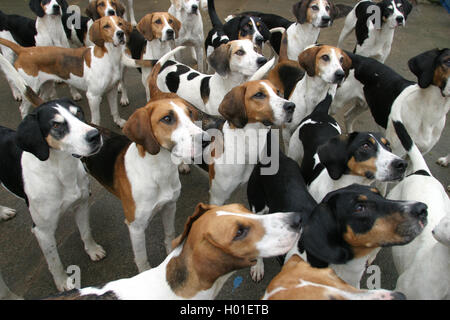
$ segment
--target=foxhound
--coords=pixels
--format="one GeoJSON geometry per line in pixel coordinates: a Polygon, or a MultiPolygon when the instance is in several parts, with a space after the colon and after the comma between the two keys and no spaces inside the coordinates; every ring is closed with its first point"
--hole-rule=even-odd
{"type": "Polygon", "coordinates": [[[335,98],[339,99],[343,96],[358,94],[358,100],[364,102],[357,105],[346,113],[345,117],[347,130],[351,132],[354,122],[359,115],[366,110],[362,105],[368,105],[374,119],[379,126],[386,130],[386,138],[391,142],[394,153],[401,156],[405,155],[405,151],[400,142],[392,125],[392,121],[401,121],[406,128],[420,151],[424,154],[430,151],[438,141],[445,126],[446,115],[450,109],[450,49],[434,49],[424,52],[412,58],[408,62],[409,69],[418,79],[418,83],[407,80],[387,66],[373,59],[357,55],[350,54],[354,71],[353,81],[349,78],[344,82],[343,87],[338,89],[335,98]],[[353,85],[349,88],[347,81],[353,85]]]}
{"type": "Polygon", "coordinates": [[[381,289],[369,290],[362,290],[351,286],[338,277],[332,268],[316,268],[305,262],[299,255],[294,255],[289,259],[280,272],[270,282],[261,300],[404,300],[405,296],[400,292],[395,292],[381,289]]]}
{"type": "Polygon", "coordinates": [[[210,30],[205,41],[205,49],[207,53],[207,57],[218,47],[222,44],[226,43],[230,40],[240,40],[247,39],[251,40],[258,49],[259,52],[262,52],[264,43],[270,40],[271,34],[269,30],[262,20],[261,18],[254,16],[240,15],[231,19],[224,24],[219,19],[215,10],[214,0],[208,0],[208,12],[212,23],[213,29],[210,30]]]}
{"type": "Polygon", "coordinates": [[[210,64],[216,71],[213,75],[203,74],[178,62],[168,61],[164,64],[158,77],[158,87],[163,91],[176,93],[182,98],[188,101],[204,112],[213,115],[220,115],[219,110],[219,106],[226,94],[232,89],[248,80],[253,76],[260,67],[266,64],[267,59],[255,51],[253,44],[250,40],[234,40],[217,48],[210,56],[208,60],[210,64]]]}
{"type": "MultiPolygon", "coordinates": [[[[52,47],[38,47],[26,48],[1,38],[0,43],[11,48],[19,56],[14,65],[21,75],[36,93],[48,80],[60,80],[85,91],[88,99],[91,112],[91,123],[98,125],[100,121],[100,105],[102,96],[106,93],[114,121],[118,126],[122,127],[126,121],[119,116],[117,100],[117,88],[124,64],[134,67],[138,67],[135,60],[127,58],[123,55],[123,48],[131,31],[131,25],[120,17],[110,16],[96,20],[90,30],[90,37],[96,45],[89,47],[84,47],[76,49],[52,47]]],[[[28,114],[31,104],[24,100],[19,108],[23,117],[28,114]]]]}
{"type": "MultiPolygon", "coordinates": [[[[144,40],[143,42],[132,35],[128,44],[130,50],[133,58],[137,59],[158,60],[164,56],[167,53],[174,49],[175,45],[175,39],[177,39],[179,35],[181,27],[181,22],[176,18],[167,12],[154,12],[144,16],[137,25],[137,31],[143,36],[144,40]]],[[[151,72],[151,68],[142,68],[142,82],[146,91],[147,101],[150,101],[150,90],[147,84],[148,82],[148,78],[151,72]]]]}
{"type": "Polygon", "coordinates": [[[0,183],[9,191],[26,202],[33,221],[32,231],[36,237],[45,257],[56,286],[59,291],[69,290],[75,288],[66,273],[58,254],[55,233],[60,217],[67,212],[73,212],[85,249],[91,260],[96,261],[105,257],[105,250],[96,243],[92,236],[89,224],[89,197],[90,193],[89,178],[79,158],[91,156],[100,150],[103,142],[99,131],[85,123],[83,110],[68,99],[56,100],[44,103],[26,83],[4,57],[0,55],[0,63],[9,73],[23,96],[40,105],[24,118],[16,131],[0,126],[0,145],[2,164],[0,171],[0,183]]]}
{"type": "Polygon", "coordinates": [[[167,11],[181,22],[181,29],[179,33],[179,37],[175,40],[175,46],[190,46],[187,52],[185,49],[183,53],[177,53],[176,60],[187,64],[187,60],[192,58],[194,51],[197,64],[197,68],[200,72],[204,72],[204,47],[203,49],[204,38],[203,23],[200,9],[207,9],[207,0],[170,0],[171,5],[167,11]]]}
{"type": "Polygon", "coordinates": [[[281,27],[287,29],[281,38],[278,34],[273,34],[270,40],[272,46],[278,55],[285,54],[284,58],[291,60],[297,60],[300,53],[310,46],[316,43],[322,28],[330,27],[339,15],[339,9],[335,6],[331,0],[301,0],[293,5],[292,12],[296,19],[295,23],[277,15],[251,11],[242,13],[240,15],[247,15],[260,18],[265,25],[270,29],[281,27]]]}
{"type": "MultiPolygon", "coordinates": [[[[181,191],[181,185],[177,168],[179,160],[187,161],[201,154],[201,147],[196,144],[202,141],[203,130],[194,124],[198,117],[197,110],[189,103],[173,94],[158,92],[156,86],[152,85],[152,100],[145,106],[136,110],[130,117],[123,128],[124,135],[115,134],[107,130],[103,130],[104,146],[95,156],[86,159],[85,163],[89,173],[101,183],[109,191],[121,200],[130,234],[135,260],[138,270],[142,272],[150,268],[147,256],[145,237],[145,231],[151,218],[156,214],[162,214],[165,237],[165,246],[168,255],[171,250],[171,242],[175,236],[174,224],[176,208],[176,203],[181,191]]],[[[162,64],[158,63],[152,72],[152,83],[156,82],[156,76],[162,64]]],[[[167,54],[161,59],[166,59],[167,54]]]]}
{"type": "Polygon", "coordinates": [[[374,2],[370,0],[359,1],[346,17],[344,26],[339,37],[337,46],[341,48],[344,40],[354,29],[355,31],[357,43],[355,48],[354,53],[364,56],[373,58],[383,63],[389,55],[396,28],[400,26],[405,26],[406,20],[412,9],[411,3],[407,0],[383,0],[379,2],[374,2]]]}
{"type": "MultiPolygon", "coordinates": [[[[36,20],[31,19],[17,15],[7,15],[0,11],[0,38],[3,38],[25,47],[42,46],[56,46],[68,48],[70,47],[63,24],[62,17],[66,12],[68,5],[65,0],[30,0],[29,5],[31,10],[37,15],[36,20]]],[[[6,46],[0,45],[0,51],[8,60],[12,65],[16,58],[15,52],[6,46]]],[[[16,101],[22,101],[22,97],[17,88],[14,87],[13,81],[6,77],[11,88],[13,96],[16,101]]],[[[82,98],[80,93],[70,85],[70,90],[73,100],[77,101],[82,98]]],[[[53,84],[48,95],[56,99],[56,91],[53,84]]]]}
{"type": "Polygon", "coordinates": [[[404,176],[408,163],[392,152],[389,141],[384,138],[381,134],[368,132],[353,132],[349,134],[342,134],[339,126],[335,119],[328,115],[328,111],[331,104],[331,95],[327,95],[326,99],[317,105],[313,112],[301,122],[298,128],[292,136],[289,148],[289,156],[301,164],[301,171],[310,192],[314,199],[319,202],[330,192],[355,183],[368,185],[375,181],[387,182],[401,180],[404,176]]]}
{"type": "Polygon", "coordinates": [[[238,186],[247,182],[256,163],[261,160],[266,143],[267,134],[271,126],[280,126],[291,121],[295,108],[295,104],[278,96],[276,88],[268,80],[257,80],[247,82],[231,90],[224,98],[219,107],[219,112],[225,119],[219,138],[215,139],[214,143],[209,145],[206,154],[212,154],[212,160],[208,167],[210,180],[209,203],[219,205],[224,203],[238,186]]]}
{"type": "Polygon", "coordinates": [[[191,299],[211,300],[215,298],[228,278],[237,270],[253,265],[258,257],[271,257],[275,255],[285,253],[295,242],[298,238],[301,222],[297,213],[279,213],[266,216],[254,215],[241,204],[232,204],[224,206],[217,206],[199,203],[196,208],[194,214],[187,220],[183,233],[172,242],[173,250],[159,266],[131,278],[112,281],[100,288],[90,287],[53,297],[49,299],[62,300],[67,299],[72,300],[111,299],[130,300],[158,300],[191,299]]]}
{"type": "Polygon", "coordinates": [[[443,186],[431,173],[421,153],[409,135],[404,125],[400,122],[394,120],[393,125],[396,132],[411,161],[413,173],[396,185],[388,194],[388,198],[396,200],[409,200],[422,201],[428,205],[428,223],[423,232],[411,243],[403,247],[393,248],[392,253],[394,262],[399,275],[395,289],[405,293],[408,299],[430,299],[435,300],[450,299],[450,277],[447,267],[450,263],[450,230],[449,226],[450,212],[450,200],[443,186]]]}
{"type": "Polygon", "coordinates": [[[285,150],[288,150],[291,136],[294,131],[305,117],[310,114],[318,103],[324,99],[328,93],[334,94],[338,85],[342,83],[350,70],[351,65],[351,61],[348,55],[342,50],[338,48],[326,45],[317,45],[304,50],[298,57],[298,61],[300,68],[296,62],[289,60],[281,60],[269,73],[268,78],[279,90],[283,92],[285,97],[296,104],[292,122],[284,126],[282,131],[285,150]]]}
{"type": "MultiPolygon", "coordinates": [[[[250,206],[254,212],[300,212],[302,216],[302,234],[297,246],[293,247],[287,255],[285,261],[294,255],[298,255],[314,267],[322,268],[330,266],[340,278],[355,288],[359,288],[359,283],[368,262],[372,260],[381,247],[406,244],[412,241],[423,229],[427,222],[427,206],[421,202],[411,201],[394,201],[383,198],[377,189],[367,186],[354,184],[329,193],[323,199],[316,201],[309,193],[299,168],[295,161],[285,156],[280,152],[278,173],[271,175],[261,174],[261,168],[267,165],[257,164],[248,182],[247,193],[250,206]]],[[[264,272],[262,260],[252,269],[252,279],[260,280],[264,272]]]]}

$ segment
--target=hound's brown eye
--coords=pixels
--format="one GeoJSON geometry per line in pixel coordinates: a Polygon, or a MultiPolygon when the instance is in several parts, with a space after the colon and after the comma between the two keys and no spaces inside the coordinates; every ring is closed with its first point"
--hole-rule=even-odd
{"type": "Polygon", "coordinates": [[[234,239],[233,237],[233,241],[237,240],[241,240],[246,237],[248,233],[250,228],[249,227],[239,226],[237,230],[234,239]]]}
{"type": "Polygon", "coordinates": [[[241,50],[237,50],[235,53],[236,55],[241,56],[245,55],[245,51],[241,50]]]}
{"type": "Polygon", "coordinates": [[[173,122],[173,117],[169,115],[166,116],[161,119],[161,121],[167,124],[172,124],[173,122]]]}
{"type": "Polygon", "coordinates": [[[330,59],[331,58],[327,55],[323,55],[322,57],[321,55],[321,59],[328,62],[330,59]]]}
{"type": "Polygon", "coordinates": [[[311,5],[312,10],[317,11],[319,10],[319,7],[317,5],[313,5],[312,7],[311,5]]]}
{"type": "Polygon", "coordinates": [[[110,25],[106,25],[102,28],[107,29],[111,28],[110,27],[110,25]]]}
{"type": "Polygon", "coordinates": [[[355,208],[355,212],[359,213],[365,211],[366,207],[364,204],[357,204],[355,208]]]}
{"type": "Polygon", "coordinates": [[[253,97],[260,99],[264,98],[267,96],[262,92],[257,92],[253,97]]]}
{"type": "Polygon", "coordinates": [[[57,122],[55,122],[52,124],[52,128],[55,129],[59,129],[61,127],[61,123],[57,122]]]}
{"type": "Polygon", "coordinates": [[[103,2],[99,4],[100,7],[104,7],[105,5],[103,2]]]}
{"type": "Polygon", "coordinates": [[[169,19],[169,24],[172,24],[173,22],[173,20],[171,19],[169,19]]]}
{"type": "Polygon", "coordinates": [[[330,7],[328,6],[326,6],[326,11],[329,11],[330,9],[330,7]]]}
{"type": "Polygon", "coordinates": [[[154,22],[157,24],[162,24],[162,21],[159,19],[154,22]]]}
{"type": "Polygon", "coordinates": [[[360,147],[364,150],[366,150],[370,149],[370,145],[367,143],[364,144],[360,147]]]}
{"type": "Polygon", "coordinates": [[[340,63],[342,64],[344,60],[344,58],[342,56],[340,59],[340,63]]]}

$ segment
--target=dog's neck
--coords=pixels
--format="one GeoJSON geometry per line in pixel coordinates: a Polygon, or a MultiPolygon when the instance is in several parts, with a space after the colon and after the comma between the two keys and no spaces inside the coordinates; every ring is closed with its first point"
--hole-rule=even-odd
{"type": "Polygon", "coordinates": [[[159,59],[165,54],[169,52],[173,49],[175,45],[174,41],[162,41],[159,39],[154,39],[151,41],[146,40],[146,47],[144,57],[146,59],[159,59]]]}
{"type": "Polygon", "coordinates": [[[37,32],[36,39],[36,46],[62,46],[67,48],[70,47],[63,25],[61,15],[47,15],[47,14],[42,17],[36,17],[36,28],[37,32]]]}
{"type": "Polygon", "coordinates": [[[165,270],[165,277],[167,282],[174,293],[179,297],[187,299],[191,298],[200,299],[214,299],[221,289],[228,278],[232,275],[234,268],[223,264],[223,261],[219,261],[207,255],[202,256],[202,260],[194,258],[199,254],[195,252],[195,248],[192,248],[186,240],[182,245],[175,249],[171,257],[167,259],[167,264],[165,270]]]}
{"type": "Polygon", "coordinates": [[[109,42],[105,42],[103,46],[94,45],[94,55],[97,57],[102,57],[105,53],[106,55],[107,53],[110,58],[109,60],[113,63],[111,64],[119,67],[121,62],[123,50],[123,45],[119,45],[115,46],[113,43],[109,42]]]}
{"type": "Polygon", "coordinates": [[[229,74],[224,77],[215,72],[213,76],[212,77],[212,81],[218,82],[219,87],[218,85],[216,88],[223,88],[224,92],[226,93],[228,92],[235,87],[247,81],[250,77],[239,72],[230,72],[229,74]]]}

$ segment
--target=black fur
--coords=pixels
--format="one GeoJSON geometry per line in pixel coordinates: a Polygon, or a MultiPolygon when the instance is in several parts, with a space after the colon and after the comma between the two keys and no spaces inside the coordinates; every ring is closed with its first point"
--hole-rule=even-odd
{"type": "MultiPolygon", "coordinates": [[[[380,21],[382,25],[385,19],[392,15],[393,11],[392,9],[388,8],[391,4],[391,0],[384,0],[380,2],[365,1],[358,3],[355,9],[355,13],[357,18],[355,29],[356,36],[358,45],[363,45],[364,40],[368,38],[368,34],[367,21],[375,13],[368,8],[372,6],[377,6],[381,13],[381,17],[380,21]]],[[[398,6],[401,2],[401,6],[396,8],[403,14],[405,21],[412,9],[412,5],[406,0],[395,0],[398,6]]]]}
{"type": "Polygon", "coordinates": [[[207,36],[205,40],[205,50],[208,50],[208,47],[211,47],[215,49],[219,47],[220,45],[225,44],[229,42],[229,38],[226,34],[223,28],[223,24],[217,14],[215,7],[214,0],[208,0],[208,11],[211,22],[213,28],[209,31],[207,36]],[[215,37],[213,41],[214,35],[215,37]]]}
{"type": "Polygon", "coordinates": [[[393,121],[393,124],[396,134],[400,141],[404,149],[408,152],[411,150],[414,142],[413,141],[402,122],[398,121],[393,121]]]}
{"type": "Polygon", "coordinates": [[[181,64],[177,64],[177,70],[172,72],[168,73],[165,80],[167,86],[170,91],[176,93],[178,90],[180,82],[180,76],[190,71],[191,70],[190,68],[186,66],[181,64]]]}
{"type": "Polygon", "coordinates": [[[187,79],[187,80],[191,80],[201,75],[197,72],[192,72],[188,74],[187,79]]]}
{"type": "Polygon", "coordinates": [[[279,78],[282,82],[284,90],[284,98],[288,100],[292,92],[295,88],[298,82],[304,77],[305,73],[305,72],[300,66],[296,67],[289,65],[283,65],[278,69],[279,77],[279,78]]]}
{"type": "Polygon", "coordinates": [[[97,179],[101,184],[113,187],[114,185],[114,174],[116,161],[120,152],[124,150],[131,142],[126,136],[115,133],[107,129],[96,126],[96,128],[100,130],[103,140],[103,146],[97,154],[83,159],[83,160],[89,173],[97,179]]]}
{"type": "Polygon", "coordinates": [[[205,101],[205,99],[209,99],[210,91],[210,86],[209,81],[210,83],[211,76],[207,76],[203,78],[202,78],[201,82],[200,89],[201,98],[205,101]]]}
{"type": "Polygon", "coordinates": [[[4,13],[0,10],[0,31],[9,31],[16,42],[20,45],[26,47],[36,46],[35,40],[35,36],[37,35],[36,24],[36,20],[17,15],[9,15],[4,13]]]}
{"type": "Polygon", "coordinates": [[[407,87],[414,84],[414,82],[407,80],[390,68],[377,60],[346,52],[352,60],[352,67],[355,71],[355,78],[363,84],[365,97],[376,123],[386,129],[389,114],[393,103],[400,93],[407,87]]]}
{"type": "Polygon", "coordinates": [[[443,62],[439,60],[450,55],[450,49],[446,48],[440,50],[436,48],[425,52],[418,55],[412,58],[408,61],[408,65],[412,73],[416,75],[418,79],[418,83],[421,88],[426,88],[432,84],[435,71],[436,67],[443,62]]]}

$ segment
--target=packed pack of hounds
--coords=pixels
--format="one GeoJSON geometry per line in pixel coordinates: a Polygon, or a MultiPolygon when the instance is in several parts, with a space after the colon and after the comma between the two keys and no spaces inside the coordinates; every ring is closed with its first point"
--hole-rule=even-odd
{"type": "MultiPolygon", "coordinates": [[[[0,12],[0,65],[23,117],[17,129],[0,126],[0,182],[7,190],[25,201],[33,221],[32,230],[44,255],[55,284],[55,299],[214,299],[234,270],[248,268],[254,282],[265,276],[263,258],[277,257],[282,267],[265,290],[264,299],[450,299],[450,202],[446,189],[432,174],[423,157],[439,141],[450,106],[450,48],[433,48],[409,59],[408,66],[418,81],[407,80],[385,64],[397,29],[405,24],[413,7],[408,0],[361,0],[352,7],[327,0],[291,1],[295,21],[267,12],[244,12],[219,18],[213,0],[167,0],[168,12],[153,12],[150,0],[146,14],[136,22],[132,0],[123,4],[118,0],[86,0],[87,10],[80,15],[70,10],[70,0],[29,0],[35,19],[0,12]],[[93,239],[89,223],[90,176],[121,200],[138,274],[133,277],[81,289],[73,287],[58,254],[55,231],[64,212],[73,212],[87,254],[93,262],[105,258],[105,250],[93,239]],[[196,164],[209,174],[209,203],[198,203],[180,235],[175,233],[176,203],[181,191],[179,173],[189,171],[192,159],[209,155],[209,163],[196,164]],[[395,291],[360,289],[361,276],[382,247],[392,247],[393,260],[399,275],[395,291]],[[155,213],[162,216],[167,257],[159,266],[149,266],[144,232],[155,213]],[[143,89],[148,100],[127,119],[121,119],[118,106],[130,104],[124,74],[129,68],[141,71],[143,89]],[[322,28],[330,27],[338,18],[346,19],[336,46],[316,43],[322,28]],[[122,135],[101,126],[100,105],[105,95],[115,124],[121,128],[122,135]],[[356,118],[368,110],[380,130],[376,132],[353,131],[356,118]],[[250,136],[255,131],[264,148],[256,147],[250,139],[244,139],[245,163],[226,161],[240,155],[234,138],[250,136]],[[248,204],[226,204],[235,189],[246,183],[248,204]],[[263,153],[278,158],[277,172],[265,173],[271,164],[261,158],[263,153]],[[57,97],[56,82],[69,85],[71,98],[57,97]],[[90,120],[75,101],[82,99],[81,92],[85,92],[90,110],[90,120]],[[347,37],[356,39],[353,53],[339,48],[347,37]],[[333,116],[346,106],[344,125],[339,125],[333,116]],[[211,19],[212,30],[204,30],[201,11],[211,19]]],[[[11,292],[0,274],[0,299],[21,298],[11,292]]],[[[15,217],[16,210],[0,205],[0,221],[15,217]]],[[[436,160],[445,167],[450,160],[449,155],[436,160]]]]}

